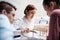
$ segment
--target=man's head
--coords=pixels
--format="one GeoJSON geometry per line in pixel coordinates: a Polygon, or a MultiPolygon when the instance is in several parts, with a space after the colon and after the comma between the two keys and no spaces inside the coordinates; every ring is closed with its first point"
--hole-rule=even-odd
{"type": "Polygon", "coordinates": [[[49,16],[54,9],[59,9],[60,7],[60,0],[43,0],[43,6],[46,11],[47,11],[47,12],[49,16]]]}
{"type": "Polygon", "coordinates": [[[16,9],[13,5],[9,3],[4,1],[0,1],[0,14],[5,14],[9,19],[11,23],[13,22],[16,9]]]}
{"type": "Polygon", "coordinates": [[[36,12],[36,9],[34,5],[30,4],[28,5],[27,5],[24,11],[25,16],[30,18],[34,18],[33,17],[36,12]]]}

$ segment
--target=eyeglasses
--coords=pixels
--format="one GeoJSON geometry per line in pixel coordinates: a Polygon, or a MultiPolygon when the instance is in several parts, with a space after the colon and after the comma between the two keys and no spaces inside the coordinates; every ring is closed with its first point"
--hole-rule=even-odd
{"type": "Polygon", "coordinates": [[[16,14],[12,14],[13,18],[15,15],[16,14]]]}
{"type": "Polygon", "coordinates": [[[9,14],[12,15],[14,17],[16,15],[12,13],[9,14]]]}

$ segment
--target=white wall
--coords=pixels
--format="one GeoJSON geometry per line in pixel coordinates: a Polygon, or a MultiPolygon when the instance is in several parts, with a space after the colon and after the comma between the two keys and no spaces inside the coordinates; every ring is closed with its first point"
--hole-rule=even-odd
{"type": "MultiPolygon", "coordinates": [[[[36,16],[38,17],[43,16],[47,15],[46,14],[45,10],[43,8],[42,1],[44,0],[5,0],[3,1],[7,1],[11,3],[17,7],[16,16],[16,18],[20,17],[20,18],[24,16],[24,11],[25,7],[29,4],[32,4],[36,6],[37,10],[36,16]]],[[[2,0],[0,0],[0,1],[1,1],[2,0]]]]}

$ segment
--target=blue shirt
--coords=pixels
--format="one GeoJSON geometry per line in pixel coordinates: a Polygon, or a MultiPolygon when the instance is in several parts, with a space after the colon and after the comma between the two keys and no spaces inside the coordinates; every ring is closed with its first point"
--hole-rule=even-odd
{"type": "Polygon", "coordinates": [[[11,27],[8,17],[3,14],[0,14],[0,40],[13,40],[13,30],[12,32],[11,27]]]}

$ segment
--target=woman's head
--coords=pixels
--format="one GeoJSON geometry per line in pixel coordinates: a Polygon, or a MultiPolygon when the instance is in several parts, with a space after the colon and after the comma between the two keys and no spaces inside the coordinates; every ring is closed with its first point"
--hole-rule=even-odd
{"type": "Polygon", "coordinates": [[[47,12],[49,16],[54,9],[59,9],[60,7],[60,0],[43,0],[43,6],[46,11],[47,11],[47,12]]]}
{"type": "Polygon", "coordinates": [[[33,18],[34,14],[35,14],[36,10],[35,6],[31,4],[30,4],[28,5],[27,5],[24,11],[25,16],[28,17],[33,18]]]}

